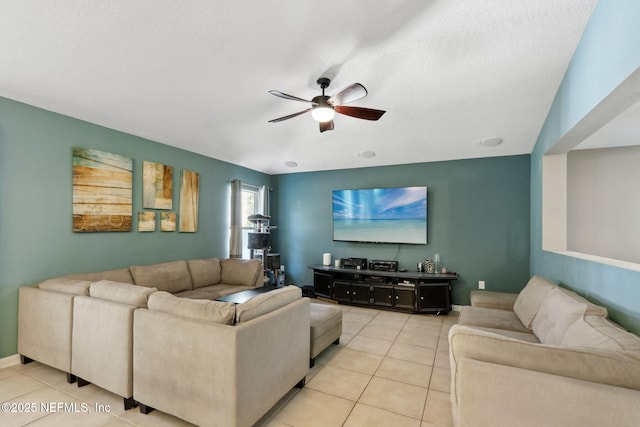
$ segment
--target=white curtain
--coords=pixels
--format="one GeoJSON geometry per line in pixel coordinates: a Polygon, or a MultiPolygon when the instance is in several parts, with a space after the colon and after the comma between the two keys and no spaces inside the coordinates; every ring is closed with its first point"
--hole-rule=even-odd
{"type": "Polygon", "coordinates": [[[242,258],[242,182],[238,179],[231,179],[231,186],[230,230],[229,251],[229,258],[242,258]]]}

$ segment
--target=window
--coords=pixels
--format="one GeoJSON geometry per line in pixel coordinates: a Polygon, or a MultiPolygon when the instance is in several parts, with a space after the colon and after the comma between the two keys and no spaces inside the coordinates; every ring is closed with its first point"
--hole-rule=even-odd
{"type": "Polygon", "coordinates": [[[260,213],[260,192],[258,187],[246,184],[242,184],[242,258],[249,259],[250,257],[249,249],[247,248],[248,244],[248,233],[254,230],[254,224],[247,219],[251,215],[260,213]]]}

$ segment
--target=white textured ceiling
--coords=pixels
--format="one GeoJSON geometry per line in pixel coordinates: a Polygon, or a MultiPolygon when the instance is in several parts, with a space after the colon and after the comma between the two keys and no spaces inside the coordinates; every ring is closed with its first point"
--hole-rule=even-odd
{"type": "Polygon", "coordinates": [[[596,0],[392,0],[308,1],[137,0],[104,1],[0,0],[0,96],[268,173],[285,173],[530,153],[596,0]],[[333,80],[326,93],[330,95],[356,81],[368,88],[369,96],[350,105],[387,110],[377,123],[337,114],[334,131],[321,133],[309,113],[277,124],[268,120],[306,109],[306,105],[267,94],[274,89],[309,100],[320,93],[315,81],[323,75],[333,80]],[[472,142],[497,135],[505,141],[498,147],[482,147],[472,142]],[[356,153],[373,150],[377,156],[363,159],[356,153]],[[285,161],[296,161],[296,168],[285,167],[285,161]]]}

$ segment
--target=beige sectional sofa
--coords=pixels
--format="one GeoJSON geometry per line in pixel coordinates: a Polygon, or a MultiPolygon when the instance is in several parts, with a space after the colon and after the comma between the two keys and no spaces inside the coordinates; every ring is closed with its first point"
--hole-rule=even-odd
{"type": "Polygon", "coordinates": [[[302,298],[301,289],[292,285],[280,289],[261,294],[242,304],[237,304],[179,298],[164,292],[156,292],[149,297],[149,310],[135,310],[134,319],[133,383],[135,399],[140,402],[142,412],[147,413],[151,407],[201,426],[251,426],[295,385],[303,386],[308,369],[310,338],[309,298],[302,298]]]}
{"type": "MultiPolygon", "coordinates": [[[[251,395],[247,388],[262,389],[252,383],[245,365],[239,365],[244,359],[262,363],[288,363],[287,371],[266,369],[265,375],[254,377],[258,382],[269,376],[270,393],[255,397],[257,410],[246,411],[248,415],[223,417],[224,422],[217,424],[211,421],[202,424],[223,425],[244,425],[247,419],[256,420],[257,411],[266,410],[294,384],[304,380],[308,368],[309,346],[309,304],[298,287],[288,287],[262,294],[242,305],[213,301],[216,297],[263,286],[262,264],[256,260],[212,259],[184,260],[92,273],[78,274],[50,279],[33,286],[22,287],[19,292],[18,350],[24,364],[32,359],[67,372],[69,383],[78,380],[78,386],[93,383],[123,397],[126,410],[136,404],[135,390],[134,349],[147,348],[143,344],[153,337],[170,331],[181,339],[191,339],[194,344],[183,348],[168,345],[173,338],[152,339],[156,359],[161,355],[170,359],[159,365],[146,357],[146,362],[138,365],[141,374],[148,371],[144,366],[156,366],[154,382],[163,382],[162,375],[167,373],[167,382],[174,371],[189,371],[195,380],[201,372],[200,364],[223,358],[225,366],[218,366],[214,376],[222,381],[208,381],[206,387],[217,390],[240,390],[251,395]],[[287,346],[282,344],[283,324],[297,324],[295,331],[289,331],[287,346]],[[195,353],[194,347],[199,340],[206,344],[195,353]],[[258,330],[261,340],[248,338],[258,330]],[[145,327],[139,326],[148,318],[155,319],[145,327]],[[255,361],[255,355],[264,356],[263,362],[255,361]],[[164,323],[160,319],[168,316],[172,319],[164,323]],[[307,344],[290,346],[291,342],[307,344]],[[238,353],[251,352],[254,356],[238,353]],[[179,324],[185,329],[175,328],[179,324]]],[[[147,403],[173,414],[170,408],[152,398],[147,403]]],[[[225,395],[231,408],[240,407],[233,400],[234,394],[225,395]]],[[[207,402],[207,407],[219,409],[220,399],[207,402]]],[[[175,390],[166,390],[173,402],[175,390]]]]}
{"type": "Polygon", "coordinates": [[[458,324],[451,328],[449,338],[452,387],[451,395],[454,423],[458,426],[600,426],[604,425],[637,426],[640,419],[640,339],[607,319],[607,309],[592,303],[571,291],[560,287],[542,278],[534,276],[519,294],[482,291],[472,291],[471,306],[462,307],[458,324]]]}

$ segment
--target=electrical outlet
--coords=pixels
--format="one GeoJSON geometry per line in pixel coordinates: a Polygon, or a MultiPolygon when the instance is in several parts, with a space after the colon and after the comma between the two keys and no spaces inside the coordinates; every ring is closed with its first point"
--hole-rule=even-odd
{"type": "Polygon", "coordinates": [[[478,285],[479,289],[484,290],[485,288],[485,281],[482,281],[482,280],[478,282],[478,285]]]}

